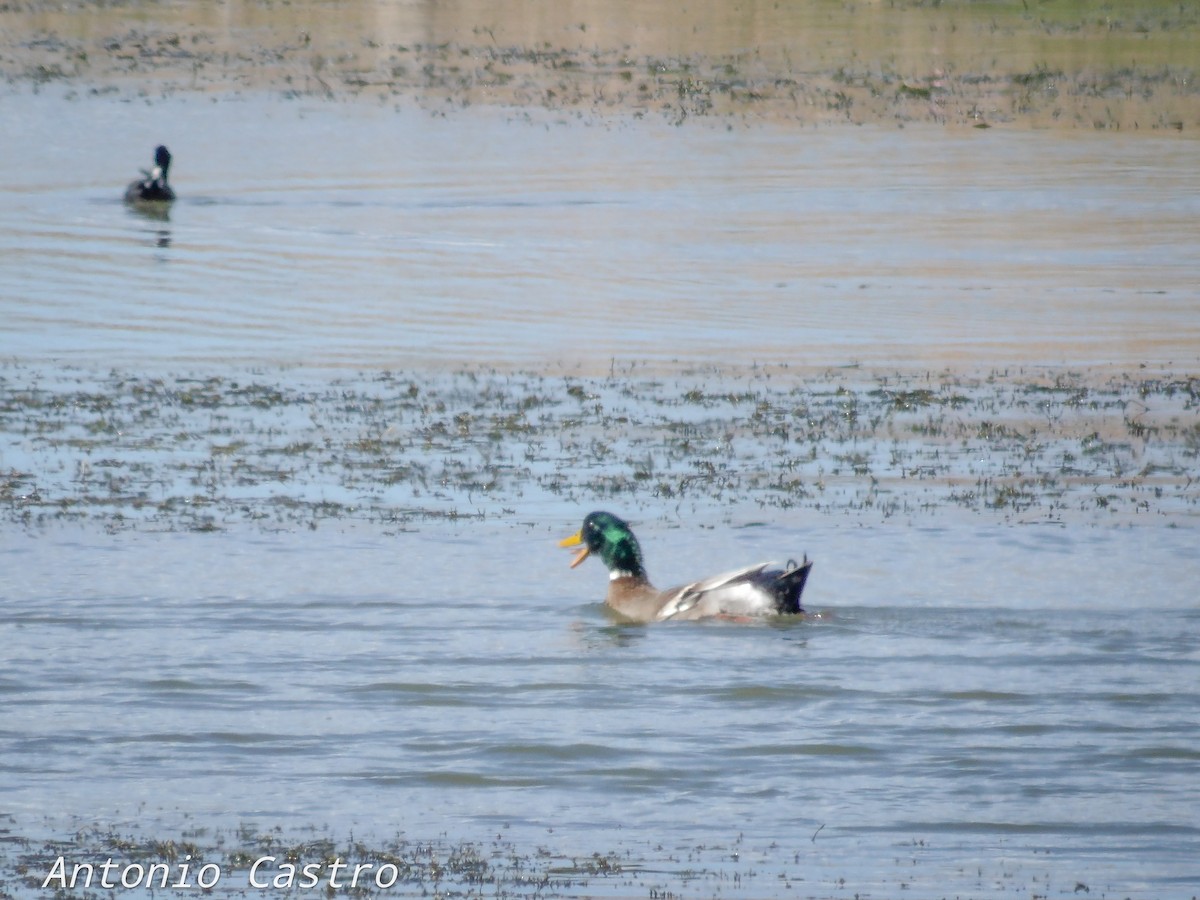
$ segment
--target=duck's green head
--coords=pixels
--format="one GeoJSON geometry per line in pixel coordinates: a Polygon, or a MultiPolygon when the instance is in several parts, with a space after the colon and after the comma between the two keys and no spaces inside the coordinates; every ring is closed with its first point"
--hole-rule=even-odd
{"type": "Polygon", "coordinates": [[[630,576],[642,579],[646,578],[640,547],[628,524],[617,516],[604,512],[594,512],[585,517],[581,531],[559,542],[562,547],[583,547],[572,560],[571,567],[576,567],[592,553],[599,555],[613,577],[630,576]]]}

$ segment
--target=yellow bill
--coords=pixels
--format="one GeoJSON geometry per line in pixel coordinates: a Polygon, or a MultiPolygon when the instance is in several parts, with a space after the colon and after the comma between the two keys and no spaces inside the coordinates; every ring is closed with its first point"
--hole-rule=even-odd
{"type": "Polygon", "coordinates": [[[583,538],[582,531],[563,539],[559,543],[559,547],[572,547],[581,546],[581,548],[573,558],[570,567],[575,568],[587,558],[590,552],[587,546],[583,546],[583,538]]]}

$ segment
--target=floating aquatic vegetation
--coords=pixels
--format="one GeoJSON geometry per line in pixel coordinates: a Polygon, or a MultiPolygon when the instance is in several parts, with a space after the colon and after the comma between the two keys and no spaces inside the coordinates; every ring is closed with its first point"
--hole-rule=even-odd
{"type": "Polygon", "coordinates": [[[390,42],[380,35],[371,4],[333,11],[317,3],[288,4],[302,10],[306,29],[297,33],[288,15],[256,18],[252,24],[213,29],[185,3],[147,19],[135,30],[110,4],[54,4],[40,1],[6,5],[7,27],[0,35],[0,79],[39,88],[50,83],[88,83],[92,93],[127,92],[145,100],[185,92],[261,90],[284,98],[416,103],[436,115],[487,105],[520,114],[609,122],[614,115],[652,116],[677,125],[694,120],[753,123],[766,119],[813,123],[956,123],[978,127],[1013,121],[1072,128],[1182,130],[1196,127],[1196,81],[1192,41],[1198,24],[1189,4],[1155,0],[1127,19],[1111,8],[1095,20],[1081,14],[1076,4],[985,4],[945,11],[940,4],[848,5],[821,10],[818,29],[801,10],[785,4],[754,11],[760,39],[748,53],[739,14],[714,3],[687,8],[665,44],[646,30],[631,47],[629,32],[596,22],[563,28],[549,15],[541,25],[494,9],[499,20],[485,26],[450,12],[438,18],[423,41],[390,42]],[[953,31],[953,60],[923,51],[931,35],[953,31]],[[1005,34],[1005,46],[1038,47],[1038,56],[997,52],[997,32],[1005,34]],[[680,33],[704,33],[703,52],[678,43],[680,33]],[[852,64],[840,53],[828,59],[827,47],[844,42],[855,47],[852,64]]]}
{"type": "Polygon", "coordinates": [[[139,377],[130,373],[53,375],[11,367],[0,376],[0,514],[11,523],[34,527],[62,520],[100,520],[109,528],[215,529],[251,522],[267,528],[316,527],[329,519],[391,524],[515,514],[552,507],[569,516],[582,507],[617,499],[627,508],[653,509],[667,503],[728,511],[807,508],[825,515],[870,510],[886,518],[964,508],[978,514],[1055,521],[1072,514],[1196,515],[1200,503],[1200,484],[1191,476],[1200,447],[1200,379],[1071,374],[871,376],[852,370],[800,377],[782,369],[731,373],[681,373],[673,378],[622,376],[592,379],[478,371],[448,374],[376,373],[323,379],[282,372],[276,377],[139,377]]]}

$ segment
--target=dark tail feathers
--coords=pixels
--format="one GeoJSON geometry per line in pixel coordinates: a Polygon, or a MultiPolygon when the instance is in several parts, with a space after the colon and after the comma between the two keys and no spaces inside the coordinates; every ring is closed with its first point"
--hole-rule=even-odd
{"type": "Polygon", "coordinates": [[[775,581],[779,612],[783,614],[797,614],[805,612],[800,601],[807,579],[812,567],[812,562],[805,556],[802,563],[797,564],[795,560],[788,560],[783,572],[778,575],[775,581]]]}

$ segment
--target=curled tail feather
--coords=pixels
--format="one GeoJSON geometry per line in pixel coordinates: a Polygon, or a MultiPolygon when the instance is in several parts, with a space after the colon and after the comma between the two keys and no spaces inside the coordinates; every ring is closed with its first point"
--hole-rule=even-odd
{"type": "Polygon", "coordinates": [[[803,560],[799,565],[793,558],[787,561],[784,571],[778,575],[775,581],[777,595],[779,599],[779,612],[787,614],[798,614],[804,612],[801,602],[801,597],[813,563],[805,556],[803,560]]]}

